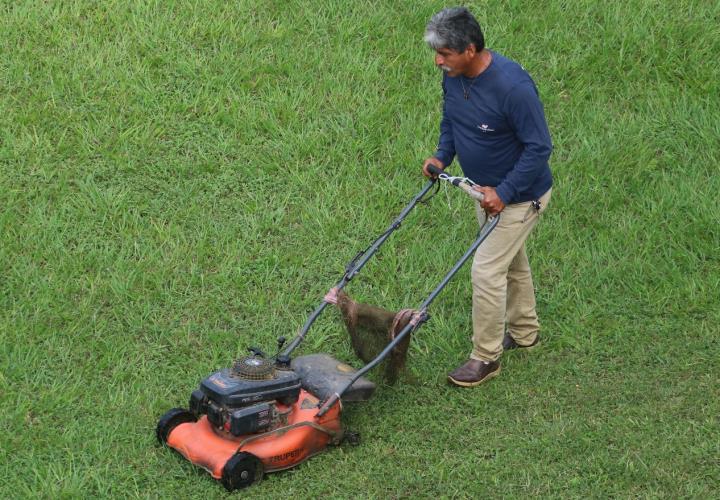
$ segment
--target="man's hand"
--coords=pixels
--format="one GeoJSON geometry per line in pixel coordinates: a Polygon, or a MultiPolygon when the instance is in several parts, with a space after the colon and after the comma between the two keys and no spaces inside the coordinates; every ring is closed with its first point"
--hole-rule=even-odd
{"type": "Polygon", "coordinates": [[[429,178],[434,177],[427,169],[428,166],[432,164],[438,168],[442,169],[446,168],[445,167],[442,162],[438,159],[434,157],[431,157],[426,159],[423,165],[422,169],[423,175],[429,178]]]}
{"type": "Polygon", "coordinates": [[[496,192],[495,188],[486,186],[476,186],[473,188],[483,193],[484,199],[481,203],[482,207],[489,216],[494,216],[501,212],[505,207],[505,205],[496,192]]]}

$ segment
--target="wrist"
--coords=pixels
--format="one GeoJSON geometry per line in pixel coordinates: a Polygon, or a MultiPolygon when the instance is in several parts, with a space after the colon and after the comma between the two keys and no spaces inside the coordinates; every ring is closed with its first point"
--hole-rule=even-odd
{"type": "Polygon", "coordinates": [[[508,205],[511,198],[511,194],[507,188],[502,184],[493,189],[500,200],[501,200],[504,205],[508,205]]]}

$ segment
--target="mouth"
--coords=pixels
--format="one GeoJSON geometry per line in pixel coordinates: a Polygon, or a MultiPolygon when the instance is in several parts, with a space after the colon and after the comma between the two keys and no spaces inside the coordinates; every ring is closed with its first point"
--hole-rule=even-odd
{"type": "Polygon", "coordinates": [[[446,73],[452,72],[453,70],[453,69],[449,67],[444,65],[441,65],[437,67],[439,68],[439,69],[446,73]]]}

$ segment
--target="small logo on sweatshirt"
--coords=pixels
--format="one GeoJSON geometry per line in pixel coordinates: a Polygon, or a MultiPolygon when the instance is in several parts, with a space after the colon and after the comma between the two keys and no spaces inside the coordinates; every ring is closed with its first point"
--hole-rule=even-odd
{"type": "Polygon", "coordinates": [[[489,125],[485,124],[481,124],[476,126],[483,132],[494,132],[495,130],[494,128],[490,128],[489,125]]]}

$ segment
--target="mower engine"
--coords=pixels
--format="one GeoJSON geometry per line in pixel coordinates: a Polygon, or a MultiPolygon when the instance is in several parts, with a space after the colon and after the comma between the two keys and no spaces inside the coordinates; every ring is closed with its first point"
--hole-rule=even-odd
{"type": "Polygon", "coordinates": [[[299,397],[302,383],[299,375],[290,368],[289,364],[265,358],[260,351],[253,349],[254,355],[236,361],[232,367],[215,372],[201,382],[200,387],[191,394],[189,411],[193,413],[196,419],[206,414],[208,420],[217,430],[238,436],[268,431],[287,424],[288,414],[299,397]]]}

